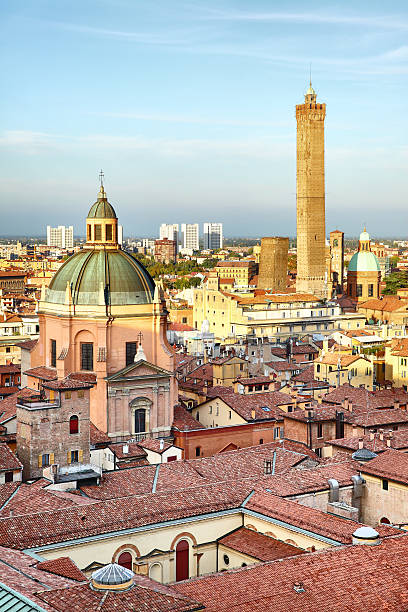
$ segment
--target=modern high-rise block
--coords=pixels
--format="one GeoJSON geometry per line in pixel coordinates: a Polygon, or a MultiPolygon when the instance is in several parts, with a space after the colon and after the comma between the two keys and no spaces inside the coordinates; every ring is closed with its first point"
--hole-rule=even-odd
{"type": "Polygon", "coordinates": [[[66,227],[64,226],[52,227],[48,225],[47,228],[47,245],[50,246],[68,249],[73,248],[73,242],[74,238],[73,231],[73,226],[66,227]]]}
{"type": "Polygon", "coordinates": [[[222,223],[204,223],[204,249],[208,249],[212,250],[221,249],[223,246],[223,228],[222,223]]]}
{"type": "Polygon", "coordinates": [[[310,83],[304,103],[296,106],[297,133],[297,270],[296,292],[301,293],[310,293],[322,298],[326,297],[327,287],[325,256],[325,176],[324,153],[324,123],[326,112],[326,105],[317,103],[316,94],[310,83]]]}
{"type": "Polygon", "coordinates": [[[199,226],[196,222],[195,224],[181,224],[181,241],[180,239],[181,248],[190,250],[194,251],[199,250],[199,226]]]}
{"type": "Polygon", "coordinates": [[[286,289],[287,279],[288,255],[289,241],[289,237],[264,237],[261,241],[260,263],[258,281],[258,288],[263,289],[268,289],[274,292],[284,291],[286,289]]]}
{"type": "Polygon", "coordinates": [[[167,239],[175,242],[177,247],[179,243],[179,224],[170,224],[162,223],[160,227],[160,240],[167,239]]]}

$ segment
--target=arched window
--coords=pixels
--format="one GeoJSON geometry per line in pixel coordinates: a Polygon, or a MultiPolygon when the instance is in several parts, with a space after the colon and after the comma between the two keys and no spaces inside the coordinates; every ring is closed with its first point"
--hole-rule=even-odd
{"type": "Polygon", "coordinates": [[[131,417],[133,422],[132,426],[135,434],[142,433],[149,431],[149,415],[152,403],[148,398],[144,397],[137,397],[132,400],[129,405],[131,413],[131,417]]]}
{"type": "Polygon", "coordinates": [[[117,563],[123,567],[132,570],[132,556],[130,552],[123,552],[119,557],[117,563]]]}
{"type": "Polygon", "coordinates": [[[79,421],[78,416],[74,415],[70,417],[69,426],[70,424],[70,434],[77,434],[79,431],[79,421]]]}
{"type": "Polygon", "coordinates": [[[187,540],[180,540],[176,547],[176,581],[186,580],[189,576],[189,544],[187,540]]]}
{"type": "Polygon", "coordinates": [[[153,563],[149,568],[149,577],[153,580],[154,580],[158,582],[162,582],[162,565],[159,563],[153,563]]]}
{"type": "Polygon", "coordinates": [[[390,520],[386,517],[382,517],[379,522],[381,524],[391,524],[390,520]]]}

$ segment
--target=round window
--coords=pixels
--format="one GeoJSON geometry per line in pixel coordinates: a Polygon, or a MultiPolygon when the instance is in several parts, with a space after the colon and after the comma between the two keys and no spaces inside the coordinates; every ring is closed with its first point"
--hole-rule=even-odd
{"type": "Polygon", "coordinates": [[[224,554],[223,558],[225,565],[229,565],[230,561],[229,556],[226,554],[224,554]]]}

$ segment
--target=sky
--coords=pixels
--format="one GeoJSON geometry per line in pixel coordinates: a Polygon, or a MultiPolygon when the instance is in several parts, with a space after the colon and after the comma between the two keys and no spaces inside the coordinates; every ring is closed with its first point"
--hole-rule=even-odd
{"type": "Polygon", "coordinates": [[[160,223],[223,221],[225,236],[296,235],[296,134],[295,105],[303,102],[311,67],[313,84],[320,102],[328,104],[325,126],[326,184],[326,232],[338,228],[355,237],[365,224],[373,236],[407,236],[408,93],[408,3],[404,0],[352,0],[307,2],[262,0],[4,0],[0,4],[0,66],[2,83],[0,105],[0,234],[45,235],[45,225],[74,225],[76,234],[84,234],[85,217],[97,194],[99,170],[104,170],[106,190],[127,236],[156,236],[160,223]]]}

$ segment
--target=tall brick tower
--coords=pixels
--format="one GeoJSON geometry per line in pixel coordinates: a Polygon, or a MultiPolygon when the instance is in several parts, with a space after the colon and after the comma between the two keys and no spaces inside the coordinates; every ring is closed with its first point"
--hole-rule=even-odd
{"type": "Polygon", "coordinates": [[[285,290],[287,282],[288,254],[289,242],[289,238],[285,237],[263,237],[261,242],[260,262],[258,280],[258,288],[265,289],[269,289],[273,292],[285,290]]]}
{"type": "Polygon", "coordinates": [[[322,298],[327,297],[325,257],[325,187],[324,164],[324,123],[326,112],[326,105],[316,103],[316,94],[310,82],[304,104],[296,105],[297,135],[297,273],[296,292],[301,293],[310,293],[322,298]]]}

